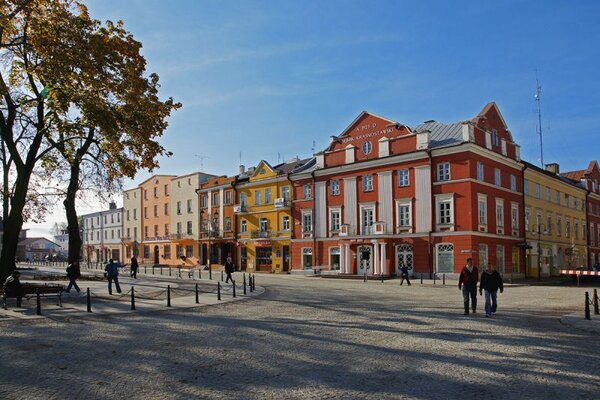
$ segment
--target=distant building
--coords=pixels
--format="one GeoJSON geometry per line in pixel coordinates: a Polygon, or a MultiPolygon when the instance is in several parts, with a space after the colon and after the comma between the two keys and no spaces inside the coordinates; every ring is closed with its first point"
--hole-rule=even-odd
{"type": "Polygon", "coordinates": [[[69,239],[68,231],[66,230],[61,230],[60,234],[54,236],[54,241],[59,245],[58,254],[62,257],[68,257],[69,239]]]}
{"type": "Polygon", "coordinates": [[[58,255],[60,247],[58,244],[43,237],[39,237],[27,238],[27,229],[21,230],[16,255],[19,260],[41,261],[47,259],[47,256],[50,259],[58,255]]]}
{"type": "Polygon", "coordinates": [[[88,214],[82,216],[83,222],[83,233],[82,237],[83,241],[83,251],[84,259],[93,262],[108,262],[109,259],[120,261],[124,261],[122,257],[122,243],[121,245],[123,226],[123,208],[117,208],[116,203],[111,202],[108,210],[88,214]]]}

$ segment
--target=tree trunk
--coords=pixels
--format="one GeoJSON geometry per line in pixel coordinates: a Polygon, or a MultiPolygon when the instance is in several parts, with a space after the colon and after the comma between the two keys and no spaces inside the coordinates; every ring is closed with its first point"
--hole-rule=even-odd
{"type": "Polygon", "coordinates": [[[63,202],[65,208],[68,226],[69,243],[68,254],[68,262],[71,263],[80,261],[82,242],[80,234],[79,223],[75,204],[77,194],[79,187],[80,165],[77,162],[70,167],[70,179],[65,200],[63,202]]]}
{"type": "Polygon", "coordinates": [[[2,251],[0,257],[0,283],[3,283],[15,268],[15,260],[21,229],[23,225],[23,211],[25,207],[30,178],[33,170],[26,165],[17,172],[17,177],[12,198],[10,210],[7,218],[4,222],[4,233],[2,239],[2,251]]]}

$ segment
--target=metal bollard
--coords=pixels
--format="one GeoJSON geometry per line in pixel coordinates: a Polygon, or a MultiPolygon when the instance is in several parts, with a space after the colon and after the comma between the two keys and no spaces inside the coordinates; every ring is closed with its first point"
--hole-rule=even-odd
{"type": "Polygon", "coordinates": [[[168,285],[167,290],[167,307],[171,307],[171,294],[170,285],[168,285]]]}
{"type": "Polygon", "coordinates": [[[597,289],[594,289],[594,296],[593,300],[594,310],[594,314],[598,315],[599,313],[600,315],[599,305],[599,301],[597,291],[597,289]]]}
{"type": "Polygon", "coordinates": [[[225,272],[221,271],[221,282],[225,281],[224,280],[224,273],[225,272]]]}
{"type": "Polygon", "coordinates": [[[220,302],[221,299],[221,287],[220,282],[218,282],[217,289],[217,297],[220,302]]]}
{"type": "Polygon", "coordinates": [[[381,275],[381,283],[384,283],[384,276],[382,272],[381,275]]]}
{"type": "Polygon", "coordinates": [[[577,286],[579,289],[580,285],[580,274],[577,274],[577,286]]]}
{"type": "Polygon", "coordinates": [[[232,294],[233,298],[236,298],[236,290],[235,281],[233,281],[233,284],[232,289],[233,287],[232,294]]]}
{"type": "Polygon", "coordinates": [[[244,272],[243,275],[243,292],[245,296],[247,294],[246,281],[246,277],[244,272]]]}
{"type": "Polygon", "coordinates": [[[443,285],[447,284],[446,283],[445,272],[443,275],[443,285]]]}
{"type": "Polygon", "coordinates": [[[147,267],[145,264],[144,269],[144,274],[147,274],[147,267]]]}
{"type": "Polygon", "coordinates": [[[420,283],[423,284],[423,273],[421,273],[420,276],[420,283]]]}
{"type": "Polygon", "coordinates": [[[212,280],[212,266],[209,266],[209,280],[212,280]]]}
{"type": "Polygon", "coordinates": [[[173,268],[169,267],[169,276],[172,276],[172,269],[173,268]]]}
{"type": "Polygon", "coordinates": [[[135,301],[135,289],[133,286],[131,289],[131,310],[136,310],[135,301]]]}
{"type": "Polygon", "coordinates": [[[252,280],[253,288],[254,292],[256,290],[255,281],[255,276],[253,273],[253,278],[252,280]]]}
{"type": "Polygon", "coordinates": [[[198,285],[196,282],[195,289],[195,300],[196,304],[199,304],[199,290],[198,285]]]}
{"type": "Polygon", "coordinates": [[[163,273],[163,269],[161,265],[160,270],[160,274],[162,277],[163,273]]]}
{"type": "Polygon", "coordinates": [[[87,288],[87,312],[92,312],[91,307],[91,299],[90,290],[91,289],[87,288]]]}
{"type": "Polygon", "coordinates": [[[178,267],[178,277],[182,279],[181,272],[181,267],[178,267]]]}
{"type": "Polygon", "coordinates": [[[586,321],[587,320],[591,320],[589,303],[589,292],[586,291],[585,294],[585,306],[584,311],[586,321]]]}
{"type": "Polygon", "coordinates": [[[253,292],[252,282],[252,278],[250,274],[249,273],[249,277],[248,280],[250,292],[253,292]]]}
{"type": "Polygon", "coordinates": [[[199,280],[203,279],[202,278],[202,273],[201,271],[203,270],[199,269],[198,272],[199,280]]]}
{"type": "Polygon", "coordinates": [[[39,289],[36,289],[36,314],[38,315],[42,315],[41,310],[41,303],[40,298],[39,289]]]}
{"type": "Polygon", "coordinates": [[[436,274],[433,274],[433,283],[435,286],[436,282],[436,274]]]}

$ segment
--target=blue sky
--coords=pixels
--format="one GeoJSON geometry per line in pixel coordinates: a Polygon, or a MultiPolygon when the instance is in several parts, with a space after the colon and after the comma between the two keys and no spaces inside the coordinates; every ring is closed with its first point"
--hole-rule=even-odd
{"type": "MultiPolygon", "coordinates": [[[[430,119],[449,122],[473,118],[489,100],[497,102],[526,160],[539,163],[539,138],[536,134],[537,110],[534,100],[536,70],[541,83],[545,162],[559,162],[562,170],[586,168],[589,160],[598,158],[597,131],[600,121],[600,23],[600,1],[559,2],[489,1],[448,2],[444,1],[229,1],[91,0],[87,3],[94,18],[124,21],[126,27],[143,45],[149,71],[160,74],[163,96],[172,96],[184,106],[172,116],[162,143],[175,155],[161,161],[160,173],[181,174],[199,170],[202,158],[204,172],[234,175],[240,162],[250,167],[263,158],[272,163],[295,156],[310,157],[314,140],[318,151],[326,146],[330,135],[339,134],[363,109],[412,126],[430,119]]],[[[135,181],[125,182],[128,188],[150,175],[142,171],[135,181]]]]}

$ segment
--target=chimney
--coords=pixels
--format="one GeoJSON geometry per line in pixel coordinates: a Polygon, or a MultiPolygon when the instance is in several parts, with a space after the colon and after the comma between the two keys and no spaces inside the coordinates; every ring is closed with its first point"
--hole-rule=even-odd
{"type": "Polygon", "coordinates": [[[559,164],[557,163],[552,163],[548,164],[545,164],[545,170],[553,173],[558,175],[559,173],[559,164]]]}
{"type": "Polygon", "coordinates": [[[239,168],[239,172],[240,174],[244,174],[245,170],[245,166],[244,165],[240,165],[239,168]]]}
{"type": "Polygon", "coordinates": [[[117,207],[116,203],[113,201],[112,200],[109,204],[109,210],[115,210],[117,207]]]}

